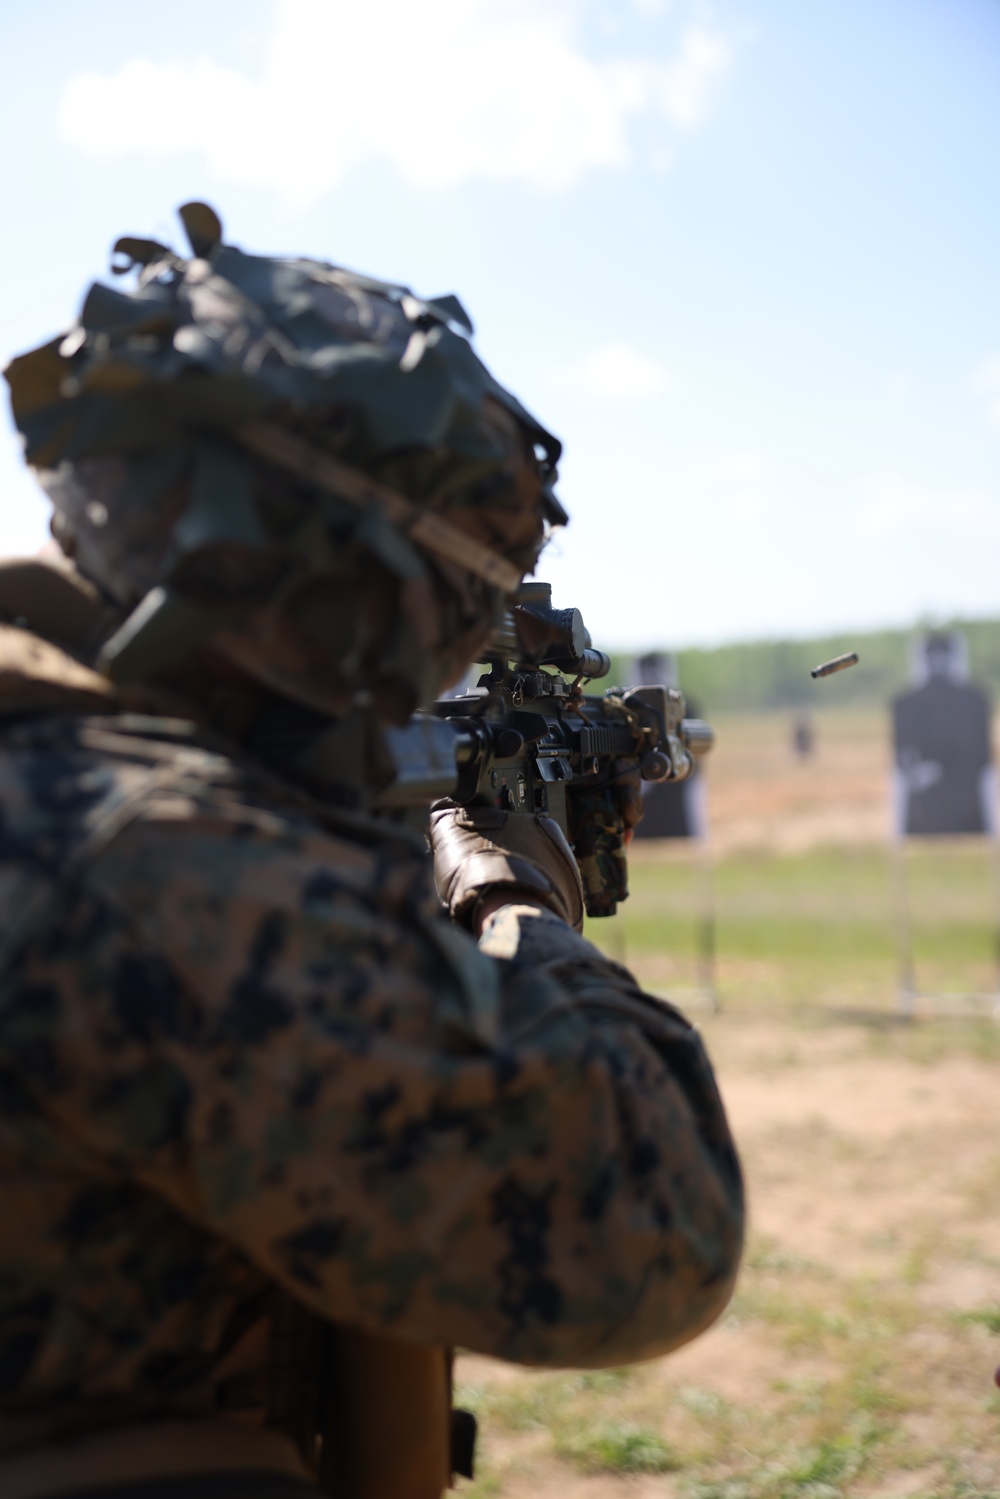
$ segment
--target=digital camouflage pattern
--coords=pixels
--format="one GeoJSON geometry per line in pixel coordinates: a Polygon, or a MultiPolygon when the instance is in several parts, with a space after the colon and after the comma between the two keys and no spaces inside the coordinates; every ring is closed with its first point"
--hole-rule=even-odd
{"type": "Polygon", "coordinates": [[[407,289],[311,259],[251,255],[223,242],[221,223],[206,204],[187,204],[180,212],[194,253],[187,259],[159,242],[127,236],[116,243],[117,272],[137,271],[137,282],[123,291],[96,282],[86,295],[76,327],[12,361],[7,369],[13,415],[30,462],[54,505],[53,532],[69,556],[129,617],[105,645],[102,666],[117,682],[145,681],[185,662],[206,640],[277,691],[325,714],[344,716],[362,692],[383,722],[403,722],[465,669],[502,615],[508,595],[537,559],[549,526],[567,519],[553,491],[560,444],[488,371],[472,349],[470,320],[454,296],[422,300],[407,289]],[[433,525],[492,555],[498,574],[475,575],[425,543],[433,525]],[[324,462],[337,464],[348,483],[318,483],[324,462]],[[277,430],[280,448],[296,447],[296,459],[267,460],[277,430]],[[372,482],[396,498],[396,507],[379,503],[372,482]],[[412,525],[398,522],[398,508],[415,517],[412,525]],[[360,484],[365,503],[349,498],[360,484]]]}
{"type": "MultiPolygon", "coordinates": [[[[603,1366],[660,1354],[693,1336],[720,1312],[730,1293],[743,1231],[740,1173],[710,1068],[697,1033],[557,918],[525,908],[506,908],[478,944],[441,916],[424,850],[406,834],[358,815],[323,811],[178,720],[124,714],[88,691],[85,668],[64,688],[12,648],[0,679],[0,1015],[4,1232],[0,1244],[0,1443],[30,1415],[74,1411],[238,1411],[259,1406],[276,1287],[322,1315],[408,1338],[456,1345],[527,1364],[603,1366]]],[[[15,648],[25,634],[7,625],[1,633],[15,648]]]]}

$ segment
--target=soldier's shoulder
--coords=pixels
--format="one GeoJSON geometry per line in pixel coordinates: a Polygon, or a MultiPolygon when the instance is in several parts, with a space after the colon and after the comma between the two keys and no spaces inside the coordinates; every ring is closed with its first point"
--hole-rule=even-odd
{"type": "Polygon", "coordinates": [[[196,725],[185,721],[131,714],[103,714],[85,717],[71,712],[50,711],[13,717],[0,725],[0,802],[7,821],[20,822],[34,818],[43,822],[58,818],[67,831],[91,819],[101,803],[124,795],[141,796],[143,791],[172,780],[206,787],[236,787],[240,770],[234,760],[201,742],[196,725]]]}
{"type": "Polygon", "coordinates": [[[322,806],[188,720],[129,713],[87,716],[49,714],[27,717],[0,728],[0,818],[7,835],[0,857],[23,859],[33,854],[57,873],[80,847],[95,859],[128,828],[170,830],[161,847],[180,859],[191,857],[190,844],[233,844],[233,858],[246,857],[246,845],[255,843],[257,860],[310,849],[314,858],[351,867],[370,878],[394,859],[423,864],[420,846],[411,836],[344,809],[322,806]]]}
{"type": "MultiPolygon", "coordinates": [[[[309,975],[355,972],[360,992],[385,1001],[384,970],[397,968],[434,993],[483,989],[484,963],[472,942],[448,944],[424,848],[360,817],[325,817],[256,773],[253,764],[203,742],[196,728],[182,722],[125,716],[82,719],[38,718],[0,732],[0,926],[6,917],[17,945],[48,930],[47,949],[62,974],[93,960],[92,946],[117,942],[159,964],[166,958],[200,991],[228,993],[245,972],[274,968],[280,956],[286,985],[296,992],[309,975]]],[[[10,944],[0,939],[0,969],[10,944]]]]}

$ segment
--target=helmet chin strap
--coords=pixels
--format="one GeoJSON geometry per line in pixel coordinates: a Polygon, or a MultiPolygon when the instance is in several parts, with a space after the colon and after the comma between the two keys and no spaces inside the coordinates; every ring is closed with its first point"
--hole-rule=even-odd
{"type": "Polygon", "coordinates": [[[359,508],[379,507],[388,521],[426,550],[512,595],[522,581],[522,570],[504,556],[463,532],[436,513],[417,506],[397,490],[344,464],[275,423],[261,422],[239,429],[240,442],[255,454],[359,508]]]}

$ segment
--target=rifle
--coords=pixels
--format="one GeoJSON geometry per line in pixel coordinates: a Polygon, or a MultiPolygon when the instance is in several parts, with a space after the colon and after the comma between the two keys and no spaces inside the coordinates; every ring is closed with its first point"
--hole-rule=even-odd
{"type": "Polygon", "coordinates": [[[649,782],[684,780],[715,740],[708,724],[686,717],[682,693],[663,685],[611,688],[602,695],[584,695],[583,684],[609,675],[610,658],[595,648],[578,609],[554,610],[548,583],[523,583],[509,614],[489,642],[481,660],[488,668],[472,691],[440,700],[405,726],[384,731],[398,774],[376,799],[376,809],[414,821],[425,819],[428,805],[441,798],[529,813],[544,811],[554,818],[575,848],[582,868],[587,915],[611,915],[626,894],[622,829],[618,830],[619,851],[611,826],[599,827],[613,821],[615,788],[634,771],[649,782]],[[597,816],[597,847],[583,850],[574,825],[584,804],[597,816]]]}

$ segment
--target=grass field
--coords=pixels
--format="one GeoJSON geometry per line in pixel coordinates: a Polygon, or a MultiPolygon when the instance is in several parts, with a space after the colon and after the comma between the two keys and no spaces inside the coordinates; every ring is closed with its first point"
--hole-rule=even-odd
{"type": "MultiPolygon", "coordinates": [[[[790,753],[788,717],[724,719],[709,767],[710,868],[694,848],[641,841],[632,848],[632,895],[612,921],[592,923],[589,935],[610,953],[629,962],[652,989],[682,993],[701,982],[696,963],[706,908],[713,910],[716,980],[725,1008],[773,1006],[891,1009],[896,1001],[898,982],[899,857],[888,840],[888,751],[883,716],[866,713],[816,715],[817,753],[802,763],[790,753]]],[[[988,992],[997,989],[1000,868],[995,849],[978,839],[916,841],[907,848],[904,863],[918,986],[933,992],[988,992]]]]}
{"type": "MultiPolygon", "coordinates": [[[[605,924],[593,923],[589,936],[612,955],[629,963],[650,988],[679,995],[702,982],[699,959],[704,943],[703,923],[711,910],[717,987],[724,1008],[759,1013],[762,1006],[890,1009],[895,1005],[898,978],[897,915],[897,856],[885,846],[863,844],[827,845],[789,852],[749,848],[733,850],[706,869],[695,851],[641,844],[632,860],[632,894],[618,916],[605,924]]],[[[985,992],[997,986],[997,874],[995,850],[975,839],[907,849],[906,864],[913,949],[919,986],[931,991],[985,992]]]]}
{"type": "MultiPolygon", "coordinates": [[[[716,974],[721,1010],[714,1016],[700,1005],[698,957],[706,873],[693,851],[646,843],[634,851],[632,897],[613,922],[592,924],[591,937],[633,967],[649,988],[690,1004],[712,1051],[746,1168],[751,1208],[749,1249],[735,1301],[716,1329],[677,1355],[635,1368],[597,1373],[529,1373],[468,1356],[459,1361],[460,1397],[481,1415],[481,1470],[467,1496],[663,1499],[1000,1499],[1000,1392],[992,1382],[1000,1346],[1000,1029],[991,1018],[937,1017],[905,1023],[898,1014],[893,863],[886,847],[884,726],[870,714],[820,719],[818,755],[802,766],[787,751],[787,721],[735,720],[722,726],[712,776],[716,974]]],[[[920,984],[942,992],[996,989],[997,879],[992,853],[972,841],[914,847],[908,857],[920,984]]]]}

